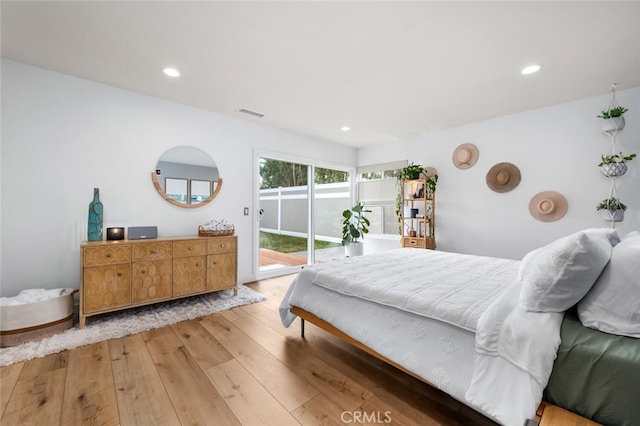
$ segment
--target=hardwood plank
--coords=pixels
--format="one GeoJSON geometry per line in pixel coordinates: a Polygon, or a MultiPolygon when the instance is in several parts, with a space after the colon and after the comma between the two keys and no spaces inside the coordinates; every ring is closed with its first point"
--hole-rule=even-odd
{"type": "Polygon", "coordinates": [[[173,405],[182,424],[196,425],[208,425],[214,418],[216,425],[239,425],[240,423],[198,364],[170,327],[165,327],[142,333],[143,337],[173,405]]]}
{"type": "Polygon", "coordinates": [[[193,357],[203,370],[215,366],[233,359],[233,356],[205,329],[200,325],[199,320],[184,321],[173,325],[171,327],[193,357]]]}
{"type": "MultiPolygon", "coordinates": [[[[294,321],[289,327],[285,328],[282,323],[279,314],[274,315],[274,312],[265,307],[263,304],[259,303],[260,304],[255,304],[256,308],[252,310],[250,316],[260,321],[284,337],[295,339],[301,337],[301,321],[299,320],[294,321]]],[[[313,329],[309,329],[304,331],[306,332],[313,333],[313,329]]]]}
{"type": "Polygon", "coordinates": [[[227,403],[243,425],[300,425],[293,417],[238,361],[234,359],[209,369],[205,372],[227,403]]]}
{"type": "Polygon", "coordinates": [[[181,425],[162,381],[144,341],[141,334],[137,334],[109,341],[109,352],[118,407],[122,426],[130,425],[135,426],[165,426],[181,425]]]}
{"type": "Polygon", "coordinates": [[[64,351],[59,353],[53,354],[43,357],[34,359],[26,363],[23,368],[20,375],[19,380],[25,380],[37,377],[40,375],[60,369],[66,368],[68,364],[69,351],[64,351]]]}
{"type": "Polygon", "coordinates": [[[18,380],[0,423],[4,425],[20,425],[47,426],[60,424],[60,417],[64,392],[59,391],[65,387],[66,368],[59,368],[45,372],[34,377],[18,380]]]}
{"type": "Polygon", "coordinates": [[[0,419],[2,415],[11,396],[19,376],[25,363],[16,363],[8,366],[0,367],[0,419]]]}
{"type": "Polygon", "coordinates": [[[237,312],[239,312],[238,308],[234,308],[232,309],[231,309],[220,312],[221,315],[228,320],[228,321],[233,322],[238,319],[244,317],[237,312]]]}
{"type": "MultiPolygon", "coordinates": [[[[375,396],[367,401],[356,411],[360,413],[358,418],[361,419],[363,424],[367,424],[372,423],[377,424],[388,423],[397,426],[412,426],[419,424],[422,426],[438,426],[447,423],[446,417],[439,421],[426,416],[417,416],[413,410],[409,411],[398,410],[395,404],[388,403],[377,396],[375,396]]],[[[354,420],[353,416],[344,418],[347,420],[354,420]]]]}
{"type": "Polygon", "coordinates": [[[117,425],[119,421],[117,404],[107,342],[102,342],[95,344],[77,348],[70,351],[66,379],[61,420],[61,425],[117,425]]]}
{"type": "Polygon", "coordinates": [[[219,315],[211,315],[200,322],[238,361],[245,368],[288,410],[291,411],[312,398],[320,392],[278,360],[265,349],[241,331],[233,324],[219,315]]]}
{"type": "Polygon", "coordinates": [[[233,323],[247,335],[257,342],[274,356],[317,389],[343,410],[354,410],[373,396],[373,394],[345,375],[341,373],[330,365],[322,361],[313,355],[302,345],[297,344],[293,341],[282,336],[255,318],[246,318],[233,323]]]}
{"type": "MultiPolygon", "coordinates": [[[[332,402],[326,395],[320,394],[304,404],[300,407],[292,412],[292,413],[300,423],[306,426],[310,425],[335,426],[339,425],[341,426],[347,424],[341,418],[345,412],[345,411],[332,402]]],[[[345,417],[347,417],[349,412],[346,412],[345,417]]]]}

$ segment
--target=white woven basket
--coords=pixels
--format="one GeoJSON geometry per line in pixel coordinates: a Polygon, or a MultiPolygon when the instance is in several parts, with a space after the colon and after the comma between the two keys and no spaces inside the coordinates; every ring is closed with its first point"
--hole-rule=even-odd
{"type": "Polygon", "coordinates": [[[0,347],[15,346],[30,341],[41,339],[63,331],[71,327],[73,323],[73,307],[76,290],[71,294],[38,302],[18,305],[0,306],[0,347]]]}

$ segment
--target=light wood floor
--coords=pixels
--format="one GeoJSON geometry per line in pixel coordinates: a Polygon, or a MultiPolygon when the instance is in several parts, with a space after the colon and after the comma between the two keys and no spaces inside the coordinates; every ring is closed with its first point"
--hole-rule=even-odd
{"type": "Polygon", "coordinates": [[[330,425],[351,424],[436,425],[494,425],[490,421],[446,395],[348,345],[310,324],[306,328],[306,339],[300,338],[299,320],[287,330],[281,325],[277,310],[282,296],[294,276],[285,276],[247,285],[269,297],[268,301],[118,339],[106,341],[0,369],[1,425],[227,425],[330,425]]]}

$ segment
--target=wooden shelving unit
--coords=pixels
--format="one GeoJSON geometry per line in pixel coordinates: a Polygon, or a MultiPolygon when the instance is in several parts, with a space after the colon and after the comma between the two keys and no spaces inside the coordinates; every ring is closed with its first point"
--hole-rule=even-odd
{"type": "Polygon", "coordinates": [[[400,210],[402,230],[402,246],[430,249],[435,249],[435,193],[428,191],[427,179],[416,179],[402,181],[402,209],[400,210]]]}

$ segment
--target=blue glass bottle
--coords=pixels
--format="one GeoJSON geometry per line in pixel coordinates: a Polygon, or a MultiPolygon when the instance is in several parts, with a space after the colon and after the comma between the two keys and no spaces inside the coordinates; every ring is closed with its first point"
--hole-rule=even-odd
{"type": "Polygon", "coordinates": [[[88,241],[97,241],[103,239],[103,206],[99,199],[99,188],[94,188],[94,196],[93,201],[89,204],[88,217],[88,241]]]}

